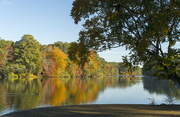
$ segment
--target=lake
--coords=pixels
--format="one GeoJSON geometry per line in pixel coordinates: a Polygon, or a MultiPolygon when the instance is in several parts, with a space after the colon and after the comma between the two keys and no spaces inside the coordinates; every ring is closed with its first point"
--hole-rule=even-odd
{"type": "Polygon", "coordinates": [[[119,76],[110,76],[112,77],[92,78],[83,79],[79,78],[55,78],[33,79],[0,79],[0,115],[15,111],[30,109],[42,107],[53,106],[69,105],[92,104],[159,104],[180,104],[180,90],[173,86],[169,81],[165,80],[156,80],[151,77],[136,77],[132,78],[119,76]],[[39,91],[39,96],[34,94],[39,91]]]}

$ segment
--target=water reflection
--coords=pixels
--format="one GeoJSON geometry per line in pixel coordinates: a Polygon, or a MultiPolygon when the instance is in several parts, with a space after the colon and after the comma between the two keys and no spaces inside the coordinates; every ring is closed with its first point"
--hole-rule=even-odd
{"type": "MultiPolygon", "coordinates": [[[[97,100],[104,100],[110,95],[114,92],[114,97],[118,97],[119,94],[112,91],[121,91],[121,95],[122,97],[116,100],[111,99],[102,103],[123,103],[121,102],[116,102],[119,100],[126,101],[122,99],[125,99],[129,97],[129,93],[134,96],[129,103],[134,103],[134,102],[138,103],[138,96],[136,96],[137,90],[140,91],[139,95],[147,100],[147,97],[143,97],[142,95],[145,95],[143,91],[148,91],[149,94],[154,93],[165,95],[172,97],[171,99],[175,98],[179,100],[180,98],[180,92],[174,87],[170,85],[168,81],[155,81],[150,78],[146,78],[136,77],[132,78],[115,76],[113,77],[99,78],[95,79],[89,78],[85,79],[75,78],[56,78],[34,79],[0,79],[0,115],[10,111],[24,110],[46,106],[73,105],[81,104],[98,103],[97,100]],[[105,97],[101,92],[106,92],[107,94],[105,97]],[[39,96],[34,94],[40,91],[39,96]]],[[[142,102],[145,104],[148,102],[142,102]]],[[[141,101],[142,103],[141,99],[139,99],[141,101]]]]}
{"type": "Polygon", "coordinates": [[[143,79],[144,89],[148,91],[148,92],[152,94],[155,93],[161,95],[159,94],[164,95],[166,95],[167,98],[165,100],[169,99],[173,99],[174,98],[178,100],[180,100],[180,90],[177,89],[175,85],[174,87],[168,80],[155,80],[154,78],[148,77],[144,77],[143,79]]]}

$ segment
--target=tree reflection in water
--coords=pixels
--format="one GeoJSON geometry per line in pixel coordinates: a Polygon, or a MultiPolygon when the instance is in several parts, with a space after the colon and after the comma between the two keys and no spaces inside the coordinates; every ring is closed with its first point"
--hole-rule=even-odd
{"type": "Polygon", "coordinates": [[[175,98],[176,99],[180,100],[180,89],[177,89],[176,86],[172,86],[170,82],[171,81],[165,80],[156,80],[155,78],[149,77],[143,77],[142,79],[143,81],[144,89],[151,93],[162,94],[167,96],[167,100],[170,96],[175,102],[175,98]]]}
{"type": "Polygon", "coordinates": [[[112,76],[114,77],[96,78],[89,78],[85,79],[77,78],[55,78],[33,79],[6,79],[0,80],[0,112],[2,113],[4,109],[15,110],[23,110],[41,107],[42,106],[51,106],[70,105],[74,105],[92,103],[98,98],[99,94],[103,91],[108,87],[125,89],[141,83],[143,82],[144,84],[144,89],[148,90],[151,93],[155,92],[159,94],[164,94],[173,98],[180,99],[180,92],[175,90],[175,88],[169,85],[169,83],[165,81],[154,81],[151,79],[144,78],[138,77],[131,78],[127,77],[112,76]],[[34,94],[39,91],[40,91],[39,96],[38,96],[34,94]],[[149,83],[149,80],[151,80],[151,83],[149,83]]]}

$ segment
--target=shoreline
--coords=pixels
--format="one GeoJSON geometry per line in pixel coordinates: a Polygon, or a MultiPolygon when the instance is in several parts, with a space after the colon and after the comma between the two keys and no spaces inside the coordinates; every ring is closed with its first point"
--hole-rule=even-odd
{"type": "Polygon", "coordinates": [[[2,117],[72,117],[117,117],[122,116],[122,117],[126,116],[127,117],[147,117],[145,116],[152,117],[158,117],[165,116],[172,117],[170,116],[176,117],[180,116],[180,105],[150,105],[130,104],[91,104],[89,105],[72,105],[62,106],[48,107],[38,108],[27,110],[20,111],[14,112],[9,113],[1,116],[2,117]]]}

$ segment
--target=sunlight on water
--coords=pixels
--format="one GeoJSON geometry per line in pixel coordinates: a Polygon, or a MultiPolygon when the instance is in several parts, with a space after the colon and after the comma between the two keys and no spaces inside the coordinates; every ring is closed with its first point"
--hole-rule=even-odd
{"type": "Polygon", "coordinates": [[[121,77],[115,76],[117,77],[96,78],[96,79],[89,78],[85,79],[75,78],[49,78],[29,80],[27,79],[20,80],[2,79],[0,81],[0,115],[15,111],[24,110],[43,107],[54,106],[68,105],[91,104],[180,104],[180,90],[177,90],[176,87],[170,85],[169,81],[161,80],[163,81],[156,81],[151,78],[142,77],[131,78],[125,77],[121,77]],[[39,91],[39,95],[35,95],[39,91]]]}

